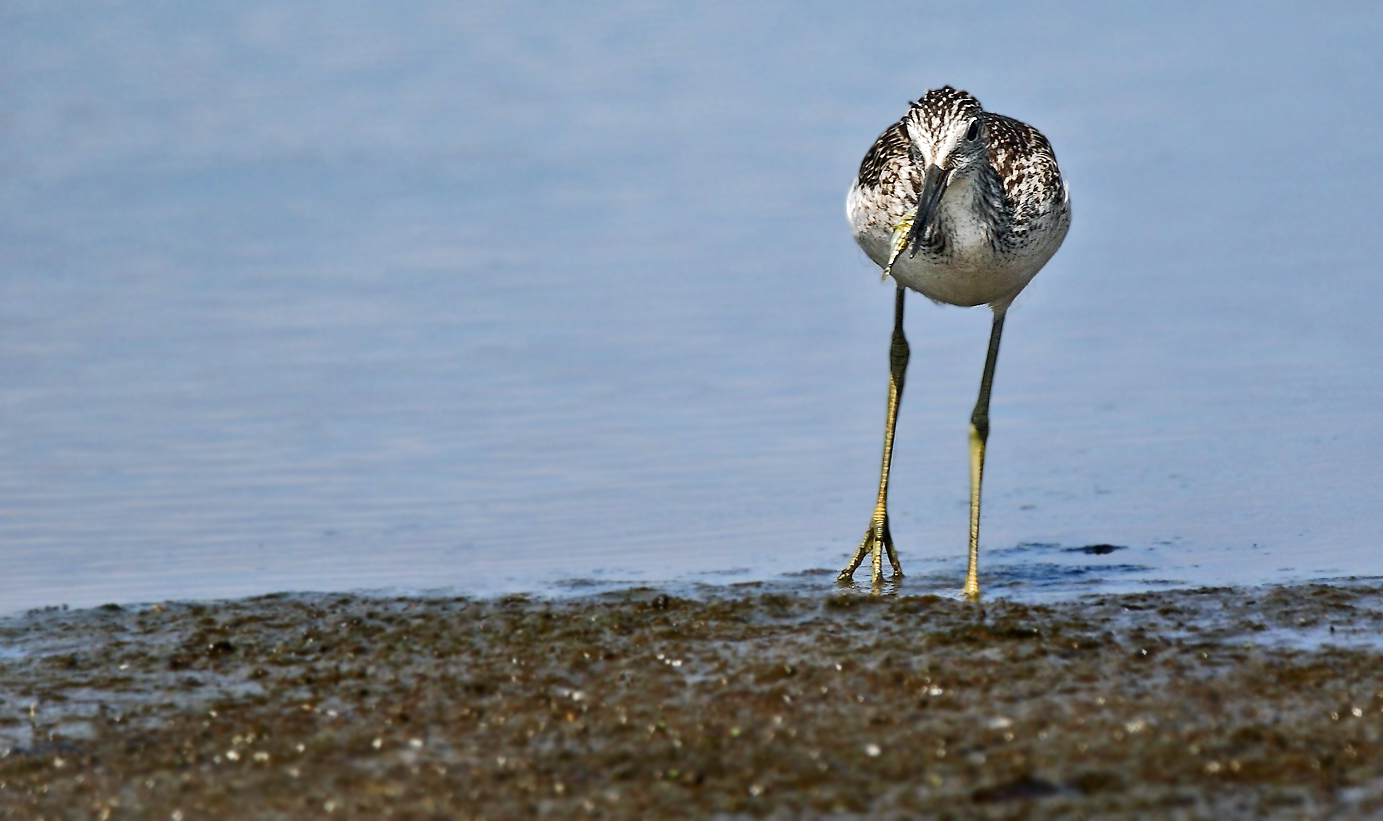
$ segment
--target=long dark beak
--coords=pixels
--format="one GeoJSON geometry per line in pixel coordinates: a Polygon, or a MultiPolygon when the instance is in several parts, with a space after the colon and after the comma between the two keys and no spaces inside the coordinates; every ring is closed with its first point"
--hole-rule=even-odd
{"type": "Polygon", "coordinates": [[[950,173],[933,164],[928,166],[924,177],[922,191],[919,198],[916,214],[901,250],[907,250],[910,258],[914,257],[919,246],[918,240],[927,236],[928,232],[935,223],[939,202],[950,180],[950,173]]]}

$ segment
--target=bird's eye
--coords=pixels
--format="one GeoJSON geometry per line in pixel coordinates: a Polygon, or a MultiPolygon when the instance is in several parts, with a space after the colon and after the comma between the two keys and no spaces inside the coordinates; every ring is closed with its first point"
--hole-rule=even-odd
{"type": "Polygon", "coordinates": [[[970,125],[966,133],[966,141],[974,141],[979,137],[982,125],[981,120],[977,117],[970,125]]]}

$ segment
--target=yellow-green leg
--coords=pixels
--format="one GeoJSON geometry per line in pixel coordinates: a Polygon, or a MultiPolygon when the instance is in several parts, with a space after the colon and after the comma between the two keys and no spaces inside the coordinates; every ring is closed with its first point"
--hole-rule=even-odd
{"type": "Polygon", "coordinates": [[[981,507],[981,490],[986,446],[989,430],[989,420],[988,415],[993,377],[996,365],[1005,314],[1002,310],[995,312],[978,399],[972,415],[969,438],[970,446],[970,475],[971,479],[969,556],[966,580],[963,591],[970,598],[979,598],[978,569],[978,553],[981,507]]]}
{"type": "Polygon", "coordinates": [[[901,578],[903,573],[892,542],[887,513],[887,491],[897,413],[903,390],[905,373],[911,353],[903,329],[905,289],[900,285],[896,291],[895,322],[890,351],[890,382],[879,492],[873,518],[852,560],[838,576],[839,581],[850,580],[866,555],[872,553],[872,566],[871,581],[875,588],[881,587],[883,575],[882,567],[883,553],[887,553],[895,578],[901,578]]]}

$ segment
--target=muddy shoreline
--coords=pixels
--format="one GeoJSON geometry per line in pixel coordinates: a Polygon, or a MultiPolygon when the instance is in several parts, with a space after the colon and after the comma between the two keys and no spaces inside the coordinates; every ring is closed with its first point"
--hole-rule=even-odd
{"type": "Polygon", "coordinates": [[[992,600],[978,605],[938,596],[871,595],[821,584],[754,584],[676,593],[646,588],[557,600],[281,595],[226,602],[36,611],[0,621],[0,818],[106,818],[931,817],[945,818],[1214,817],[1371,817],[1383,812],[1383,587],[1375,579],[1331,585],[1190,590],[1097,597],[1045,606],[992,600]]]}

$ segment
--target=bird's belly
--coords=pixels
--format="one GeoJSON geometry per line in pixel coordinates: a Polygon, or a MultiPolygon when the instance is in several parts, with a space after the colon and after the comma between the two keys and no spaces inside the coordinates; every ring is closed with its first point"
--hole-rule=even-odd
{"type": "MultiPolygon", "coordinates": [[[[995,303],[1010,299],[1026,286],[1046,260],[994,255],[988,247],[969,249],[952,244],[952,252],[942,259],[920,252],[913,257],[904,251],[894,263],[891,273],[897,282],[937,302],[966,307],[995,303]]],[[[866,254],[881,267],[886,266],[890,253],[891,234],[867,230],[856,234],[856,239],[866,254]]]]}
{"type": "Polygon", "coordinates": [[[914,258],[908,258],[905,252],[895,263],[891,272],[897,282],[937,302],[967,307],[993,303],[1013,297],[1026,286],[1040,267],[1007,264],[991,259],[968,263],[962,258],[953,257],[944,261],[928,259],[921,254],[914,258]]]}
{"type": "MultiPolygon", "coordinates": [[[[903,252],[894,263],[890,273],[897,282],[937,302],[966,307],[988,304],[1004,308],[1029,283],[1060,246],[1065,233],[1065,224],[1058,224],[1048,231],[1034,232],[1032,240],[1020,248],[1005,252],[997,251],[987,238],[977,233],[957,232],[948,237],[947,250],[943,255],[930,254],[921,248],[916,255],[903,252]]],[[[865,253],[882,268],[887,264],[892,248],[892,233],[883,231],[883,225],[858,225],[854,236],[865,253]]]]}

